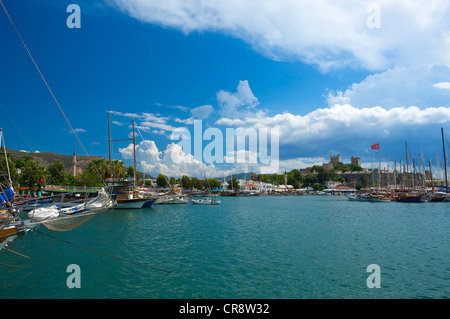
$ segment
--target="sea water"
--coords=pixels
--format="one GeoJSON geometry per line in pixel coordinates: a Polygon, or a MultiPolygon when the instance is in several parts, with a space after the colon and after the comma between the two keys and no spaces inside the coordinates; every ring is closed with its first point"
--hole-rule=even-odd
{"type": "Polygon", "coordinates": [[[251,299],[408,298],[450,298],[450,203],[353,202],[342,196],[292,196],[221,197],[222,205],[214,206],[186,204],[182,205],[155,205],[149,209],[133,210],[113,210],[100,214],[85,224],[69,232],[53,232],[42,226],[28,233],[0,253],[0,298],[134,298],[165,299],[223,299],[228,298],[251,299]],[[366,271],[369,265],[379,265],[379,288],[369,288],[368,279],[373,273],[366,271]],[[70,288],[68,277],[73,276],[70,265],[78,266],[77,278],[80,288],[70,288]]]}

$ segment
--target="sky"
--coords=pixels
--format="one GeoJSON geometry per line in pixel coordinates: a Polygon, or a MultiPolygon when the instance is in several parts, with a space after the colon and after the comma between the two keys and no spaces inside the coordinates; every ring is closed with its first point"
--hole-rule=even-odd
{"type": "MultiPolygon", "coordinates": [[[[441,127],[448,137],[450,130],[450,20],[450,3],[446,1],[420,1],[244,0],[169,0],[165,1],[127,0],[1,0],[74,130],[69,125],[53,99],[2,8],[0,15],[0,123],[7,147],[17,150],[70,154],[108,156],[108,111],[111,117],[111,134],[113,139],[130,139],[132,120],[136,123],[137,168],[154,176],[159,174],[220,177],[243,172],[259,172],[264,165],[260,160],[262,140],[258,139],[258,148],[241,150],[250,157],[254,154],[258,160],[239,163],[225,147],[226,130],[241,128],[258,132],[269,130],[278,141],[267,144],[277,146],[277,172],[329,162],[329,155],[341,155],[344,163],[349,163],[351,156],[360,157],[364,167],[369,167],[380,158],[383,167],[405,162],[405,141],[409,159],[423,159],[437,169],[437,156],[443,169],[441,127]],[[202,121],[202,134],[209,129],[221,132],[224,146],[215,148],[213,160],[208,160],[205,151],[214,140],[195,139],[195,121],[202,121]],[[191,133],[191,150],[181,147],[182,140],[170,138],[179,129],[191,133]],[[71,3],[79,6],[79,20],[72,15],[75,11],[66,10],[71,3]],[[80,28],[69,28],[67,20],[80,22],[80,28]],[[380,151],[372,150],[371,145],[379,143],[380,151]],[[205,152],[193,154],[196,147],[205,152]],[[231,163],[222,163],[229,157],[231,163]]],[[[133,150],[130,141],[112,142],[112,157],[133,165],[133,150]]]]}

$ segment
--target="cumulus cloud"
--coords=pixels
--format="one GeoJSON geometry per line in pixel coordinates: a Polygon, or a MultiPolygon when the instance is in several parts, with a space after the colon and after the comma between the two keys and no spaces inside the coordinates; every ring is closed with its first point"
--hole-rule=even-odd
{"type": "Polygon", "coordinates": [[[233,93],[222,90],[216,94],[218,104],[220,108],[220,115],[224,118],[229,120],[232,119],[236,119],[248,117],[263,116],[264,112],[255,108],[260,104],[258,100],[255,96],[250,88],[249,84],[247,80],[243,81],[239,81],[236,91],[233,93]]]}
{"type": "Polygon", "coordinates": [[[444,81],[450,79],[450,67],[441,65],[416,65],[410,67],[398,66],[380,73],[374,74],[369,76],[361,82],[352,84],[346,91],[331,91],[328,95],[328,105],[332,106],[335,104],[350,104],[356,107],[371,107],[380,106],[384,108],[416,106],[422,108],[429,107],[450,106],[450,102],[449,95],[450,83],[444,81]]]}
{"type": "MultiPolygon", "coordinates": [[[[173,143],[167,144],[165,151],[159,151],[154,141],[144,140],[136,146],[136,157],[141,169],[145,172],[154,176],[160,174],[164,174],[170,176],[181,177],[182,175],[201,176],[206,172],[210,176],[217,173],[213,164],[209,165],[197,160],[190,154],[186,154],[179,145],[173,143]]],[[[118,149],[124,159],[133,159],[133,144],[129,144],[127,147],[118,149]]]]}
{"type": "Polygon", "coordinates": [[[397,65],[434,64],[450,65],[450,44],[448,31],[450,27],[450,3],[446,1],[403,1],[379,0],[367,2],[344,0],[340,1],[328,0],[307,0],[303,1],[291,0],[280,1],[266,0],[216,0],[206,1],[184,0],[151,1],[139,0],[109,0],[111,4],[131,16],[141,21],[179,30],[187,34],[193,32],[218,32],[236,37],[252,45],[254,49],[268,57],[277,60],[296,59],[309,64],[317,65],[323,70],[352,66],[361,67],[371,70],[383,70],[397,65]],[[378,23],[373,24],[374,6],[380,14],[378,23]]]}

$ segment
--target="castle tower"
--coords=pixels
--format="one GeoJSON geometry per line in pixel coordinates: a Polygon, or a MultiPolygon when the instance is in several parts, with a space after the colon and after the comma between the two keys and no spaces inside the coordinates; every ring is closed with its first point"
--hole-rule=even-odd
{"type": "Polygon", "coordinates": [[[73,176],[76,177],[77,173],[77,163],[76,154],[76,150],[74,149],[72,164],[73,164],[73,176]]]}

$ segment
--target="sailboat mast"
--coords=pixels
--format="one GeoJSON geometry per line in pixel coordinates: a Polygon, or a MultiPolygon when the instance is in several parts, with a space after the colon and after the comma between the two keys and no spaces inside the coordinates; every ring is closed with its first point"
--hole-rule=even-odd
{"type": "Polygon", "coordinates": [[[111,151],[111,139],[110,122],[110,114],[108,111],[108,136],[109,154],[109,158],[110,174],[110,178],[112,178],[112,168],[111,151]]]}
{"type": "Polygon", "coordinates": [[[386,184],[388,191],[390,188],[390,183],[389,168],[389,155],[387,155],[387,180],[386,184]]]}
{"type": "Polygon", "coordinates": [[[432,192],[434,192],[434,186],[432,172],[431,163],[432,162],[428,161],[429,167],[430,176],[431,182],[432,192]]]}
{"type": "Polygon", "coordinates": [[[6,163],[8,174],[8,175],[10,186],[12,186],[12,182],[10,172],[8,160],[7,155],[6,147],[2,130],[2,128],[0,128],[0,148],[3,140],[3,145],[5,156],[6,163]]]}
{"type": "Polygon", "coordinates": [[[381,187],[381,161],[380,156],[381,158],[380,150],[378,150],[378,160],[379,164],[378,169],[378,188],[380,191],[381,187]]]}
{"type": "Polygon", "coordinates": [[[132,119],[133,136],[133,142],[134,160],[134,180],[133,185],[135,189],[136,186],[136,147],[135,130],[135,121],[133,120],[132,119]]]}
{"type": "Polygon", "coordinates": [[[405,149],[406,163],[406,167],[405,184],[405,188],[407,188],[408,172],[409,168],[408,159],[407,142],[405,142],[405,149]]]}
{"type": "Polygon", "coordinates": [[[446,192],[448,192],[447,186],[448,188],[447,171],[447,167],[446,154],[445,150],[444,135],[443,128],[441,128],[442,142],[443,148],[444,160],[444,164],[445,180],[446,192]]]}

